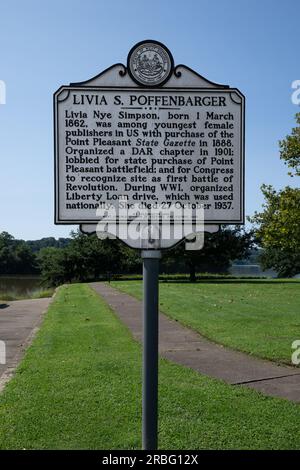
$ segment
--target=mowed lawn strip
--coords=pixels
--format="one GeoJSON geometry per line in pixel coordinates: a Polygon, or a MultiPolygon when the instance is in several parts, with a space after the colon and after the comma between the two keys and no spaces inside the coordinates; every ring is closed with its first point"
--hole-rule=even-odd
{"type": "MultiPolygon", "coordinates": [[[[86,285],[71,285],[60,289],[49,309],[41,329],[13,378],[0,396],[0,449],[137,449],[141,447],[141,348],[98,295],[86,285]]],[[[222,382],[204,377],[189,369],[160,360],[159,438],[160,448],[169,449],[300,449],[300,406],[283,400],[268,398],[246,388],[229,386],[222,382]]]]}
{"type": "MultiPolygon", "coordinates": [[[[160,282],[160,309],[170,317],[197,331],[206,337],[218,343],[256,356],[291,365],[292,343],[295,339],[300,339],[300,282],[295,280],[220,280],[216,281],[204,281],[196,284],[172,282],[166,283],[160,282]]],[[[112,283],[112,286],[141,299],[142,295],[141,282],[137,281],[120,281],[112,283]]]]}

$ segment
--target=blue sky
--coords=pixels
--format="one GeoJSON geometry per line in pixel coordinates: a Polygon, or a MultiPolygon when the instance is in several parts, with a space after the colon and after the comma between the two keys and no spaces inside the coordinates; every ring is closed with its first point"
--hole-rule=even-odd
{"type": "Polygon", "coordinates": [[[294,115],[300,108],[291,102],[291,83],[300,78],[299,59],[299,28],[300,4],[298,0],[287,0],[280,2],[269,0],[180,0],[50,0],[45,1],[29,0],[0,0],[0,80],[5,81],[7,90],[6,105],[0,105],[0,231],[6,230],[17,238],[34,239],[46,236],[68,236],[70,226],[54,226],[53,221],[53,163],[52,94],[60,85],[88,79],[116,62],[126,63],[128,51],[138,41],[151,38],[165,43],[171,51],[177,64],[184,63],[210,80],[239,88],[246,95],[246,213],[251,214],[263,204],[260,189],[262,183],[272,184],[278,189],[288,184],[296,185],[297,181],[287,176],[287,169],[279,159],[278,140],[289,133],[294,124],[294,115]]]}

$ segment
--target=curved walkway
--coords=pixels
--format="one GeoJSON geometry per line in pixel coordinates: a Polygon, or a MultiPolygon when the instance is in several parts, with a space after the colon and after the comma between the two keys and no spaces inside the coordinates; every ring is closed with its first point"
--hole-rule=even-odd
{"type": "MultiPolygon", "coordinates": [[[[279,366],[271,362],[255,358],[249,355],[226,348],[211,342],[195,332],[170,319],[160,312],[159,327],[159,347],[161,356],[179,364],[189,367],[203,374],[223,380],[228,383],[236,385],[245,385],[255,389],[267,395],[284,398],[296,402],[300,402],[300,369],[284,366],[279,366]]],[[[142,341],[142,302],[103,283],[90,283],[91,287],[95,289],[113,309],[122,321],[131,331],[136,340],[142,341]]]]}
{"type": "Polygon", "coordinates": [[[2,355],[0,355],[0,392],[6,383],[11,377],[24,354],[26,348],[31,342],[40,325],[43,315],[47,309],[52,298],[44,298],[42,299],[36,299],[13,301],[4,302],[0,303],[0,338],[2,350],[5,343],[6,357],[5,364],[2,355]]]}

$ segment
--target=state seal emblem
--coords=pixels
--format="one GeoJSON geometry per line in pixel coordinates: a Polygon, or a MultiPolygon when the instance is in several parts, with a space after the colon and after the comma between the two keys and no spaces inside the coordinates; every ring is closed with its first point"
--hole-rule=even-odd
{"type": "Polygon", "coordinates": [[[171,76],[174,64],[173,58],[169,50],[162,44],[156,41],[148,40],[150,41],[144,41],[137,44],[132,48],[128,55],[127,65],[128,71],[132,79],[138,84],[144,86],[153,87],[163,85],[171,76]]]}

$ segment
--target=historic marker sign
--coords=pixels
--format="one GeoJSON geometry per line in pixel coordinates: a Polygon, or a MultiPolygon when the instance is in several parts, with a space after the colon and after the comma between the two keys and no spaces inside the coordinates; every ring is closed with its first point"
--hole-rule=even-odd
{"type": "Polygon", "coordinates": [[[239,90],[210,82],[183,65],[174,68],[172,55],[164,46],[154,41],[146,41],[135,46],[129,53],[127,67],[117,64],[96,77],[86,82],[61,87],[54,95],[55,127],[55,172],[56,188],[55,221],[59,224],[95,224],[98,220],[96,213],[97,208],[118,204],[120,196],[130,204],[152,205],[159,204],[167,208],[170,204],[185,205],[203,204],[206,224],[244,223],[243,197],[244,187],[244,97],[239,90]]]}
{"type": "Polygon", "coordinates": [[[244,97],[237,89],[213,83],[181,64],[175,67],[171,53],[164,45],[155,41],[145,41],[134,46],[128,54],[127,66],[116,64],[90,80],[61,87],[54,95],[55,133],[55,223],[60,224],[80,224],[83,231],[119,237],[132,247],[142,249],[144,296],[143,335],[143,361],[142,438],[144,450],[155,450],[157,446],[158,322],[158,281],[160,250],[172,246],[182,239],[194,240],[192,249],[202,249],[203,217],[198,231],[198,206],[204,217],[207,231],[214,231],[221,224],[244,223],[243,199],[244,189],[244,97]],[[126,208],[141,209],[147,218],[140,222],[134,217],[137,238],[126,233],[131,222],[119,223],[117,234],[116,226],[102,229],[97,223],[105,211],[118,222],[124,221],[118,210],[125,200],[126,208]],[[182,219],[172,219],[172,233],[165,235],[161,229],[169,226],[160,218],[153,223],[148,214],[156,206],[171,214],[174,207],[183,207],[184,221],[192,219],[191,232],[178,232],[182,219]],[[185,211],[196,207],[195,211],[185,211]]]}

